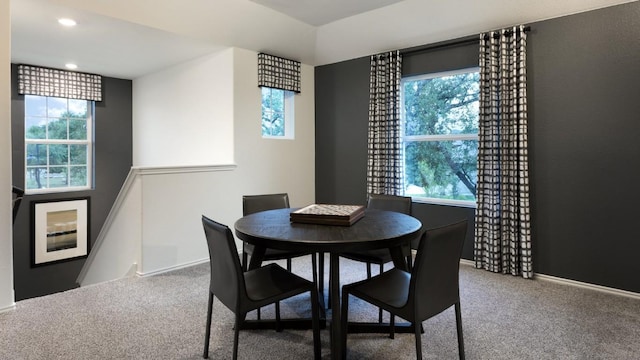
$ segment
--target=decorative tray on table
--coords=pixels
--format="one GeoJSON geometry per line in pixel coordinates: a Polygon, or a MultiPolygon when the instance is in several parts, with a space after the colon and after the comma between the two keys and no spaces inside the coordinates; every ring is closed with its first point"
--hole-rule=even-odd
{"type": "Polygon", "coordinates": [[[349,226],[353,224],[363,217],[365,207],[360,205],[345,205],[323,204],[313,204],[294,211],[290,213],[290,222],[317,224],[349,226]]]}

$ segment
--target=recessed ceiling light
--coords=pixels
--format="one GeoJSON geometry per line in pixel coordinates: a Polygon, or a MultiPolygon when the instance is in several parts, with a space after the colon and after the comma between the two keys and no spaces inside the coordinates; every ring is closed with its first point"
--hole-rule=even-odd
{"type": "Polygon", "coordinates": [[[60,18],[62,19],[58,19],[58,21],[61,25],[69,27],[75,26],[77,22],[72,19],[66,18],[60,18]]]}
{"type": "Polygon", "coordinates": [[[77,69],[77,65],[72,63],[69,63],[65,64],[65,67],[71,70],[73,70],[77,69]]]}

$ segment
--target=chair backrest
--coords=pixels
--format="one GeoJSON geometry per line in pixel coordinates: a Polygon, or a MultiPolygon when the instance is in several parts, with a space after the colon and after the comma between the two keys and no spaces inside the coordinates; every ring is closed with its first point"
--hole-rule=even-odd
{"type": "Polygon", "coordinates": [[[234,311],[239,307],[242,294],[246,294],[245,285],[237,250],[232,232],[227,226],[214,221],[202,215],[202,220],[209,251],[211,272],[210,283],[210,291],[226,306],[234,311]]]}
{"type": "Polygon", "coordinates": [[[252,195],[243,195],[243,215],[247,215],[262,211],[275,209],[288,208],[290,207],[289,202],[289,198],[287,193],[280,193],[276,194],[252,195]]]}
{"type": "Polygon", "coordinates": [[[382,210],[400,212],[409,215],[411,214],[412,206],[412,201],[411,197],[393,195],[377,194],[370,194],[368,199],[367,208],[382,210]]]}
{"type": "Polygon", "coordinates": [[[459,301],[459,265],[468,224],[467,219],[459,222],[433,229],[428,230],[424,233],[419,245],[414,266],[412,270],[412,275],[409,293],[409,301],[415,301],[417,319],[426,319],[443,311],[459,301]]]}
{"type": "Polygon", "coordinates": [[[24,190],[13,185],[12,190],[13,212],[13,223],[15,223],[15,219],[16,219],[19,208],[24,195],[24,190]]]}
{"type": "MultiPolygon", "coordinates": [[[[368,199],[367,208],[374,209],[398,212],[404,214],[411,215],[412,211],[412,198],[407,196],[390,195],[382,194],[370,194],[368,199]]],[[[420,238],[419,236],[411,241],[411,248],[416,250],[420,238]]]]}

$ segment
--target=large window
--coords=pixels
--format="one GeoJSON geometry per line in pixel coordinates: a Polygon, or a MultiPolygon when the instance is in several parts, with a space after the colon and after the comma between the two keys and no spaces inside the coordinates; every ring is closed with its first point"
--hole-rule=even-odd
{"type": "Polygon", "coordinates": [[[261,87],[262,95],[262,136],[269,138],[281,138],[292,139],[294,136],[293,126],[294,122],[293,119],[294,93],[290,91],[266,87],[261,87]]]}
{"type": "Polygon", "coordinates": [[[34,193],[80,190],[91,188],[92,180],[92,137],[93,101],[29,95],[25,95],[25,187],[27,192],[34,193]]]}
{"type": "Polygon", "coordinates": [[[475,199],[477,178],[478,128],[479,100],[479,75],[478,68],[450,72],[408,77],[402,79],[403,124],[405,152],[405,195],[431,202],[468,206],[475,206],[475,199]]]}

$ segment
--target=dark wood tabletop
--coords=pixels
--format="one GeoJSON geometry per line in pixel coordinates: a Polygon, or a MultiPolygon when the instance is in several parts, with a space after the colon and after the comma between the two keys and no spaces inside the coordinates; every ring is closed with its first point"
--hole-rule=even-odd
{"type": "Polygon", "coordinates": [[[237,237],[252,244],[276,249],[302,251],[327,252],[341,252],[393,247],[415,238],[421,228],[421,222],[415,218],[407,215],[395,212],[369,209],[365,210],[365,216],[350,226],[298,223],[290,222],[290,212],[296,210],[287,208],[260,212],[245,216],[238,220],[235,224],[235,229],[237,237]]]}

